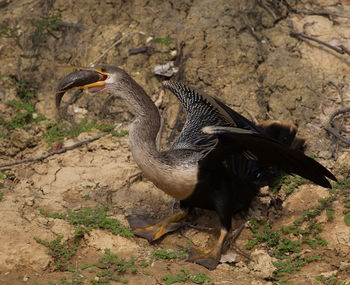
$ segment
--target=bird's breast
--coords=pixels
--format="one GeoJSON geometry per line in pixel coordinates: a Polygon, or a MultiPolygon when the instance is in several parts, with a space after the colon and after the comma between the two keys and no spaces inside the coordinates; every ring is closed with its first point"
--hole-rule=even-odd
{"type": "Polygon", "coordinates": [[[185,199],[192,195],[197,183],[197,170],[195,167],[189,168],[182,168],[178,167],[172,169],[164,170],[160,173],[151,179],[154,184],[160,189],[169,195],[179,200],[185,199]]]}

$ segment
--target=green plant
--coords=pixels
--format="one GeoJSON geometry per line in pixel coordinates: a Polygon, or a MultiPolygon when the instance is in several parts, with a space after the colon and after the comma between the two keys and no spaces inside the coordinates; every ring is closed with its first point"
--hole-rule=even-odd
{"type": "Polygon", "coordinates": [[[276,274],[275,272],[275,277],[279,277],[284,275],[287,273],[294,273],[300,271],[300,270],[304,265],[313,261],[321,259],[321,255],[313,255],[315,256],[305,257],[301,257],[291,258],[285,261],[283,261],[273,262],[273,264],[277,269],[276,274]]]}
{"type": "Polygon", "coordinates": [[[47,124],[46,128],[46,132],[43,136],[43,137],[49,145],[49,146],[54,142],[63,142],[64,138],[68,137],[71,138],[77,137],[80,133],[87,132],[91,131],[95,124],[95,122],[89,121],[88,118],[83,118],[80,122],[70,125],[67,123],[55,122],[57,123],[51,123],[47,124]]]}
{"type": "MultiPolygon", "coordinates": [[[[93,128],[103,131],[110,131],[115,127],[111,125],[96,124],[96,120],[90,120],[86,117],[77,123],[70,124],[63,122],[55,122],[47,124],[45,133],[43,137],[50,147],[53,142],[63,142],[64,138],[73,138],[79,135],[84,132],[90,132],[93,128]]],[[[119,136],[124,136],[128,132],[122,131],[116,134],[119,136]]],[[[112,135],[115,135],[115,131],[111,131],[112,135]]]]}
{"type": "Polygon", "coordinates": [[[95,128],[104,132],[112,131],[115,127],[114,125],[108,125],[103,124],[99,125],[95,125],[95,128]]]}
{"type": "Polygon", "coordinates": [[[330,285],[350,285],[350,282],[345,282],[339,281],[336,277],[336,275],[332,275],[331,277],[327,277],[327,278],[323,276],[317,276],[315,279],[322,282],[323,284],[330,285]]]}
{"type": "Polygon", "coordinates": [[[22,46],[20,42],[21,35],[19,31],[21,29],[18,27],[12,27],[8,24],[0,24],[0,37],[14,39],[17,46],[22,49],[22,46]]]}
{"type": "Polygon", "coordinates": [[[116,219],[107,217],[109,209],[110,208],[107,205],[94,208],[83,208],[77,211],[68,211],[66,214],[58,213],[51,214],[45,210],[41,209],[39,211],[41,215],[46,217],[66,220],[68,222],[75,227],[75,232],[78,234],[83,234],[90,231],[94,229],[103,229],[108,231],[114,234],[118,234],[124,236],[131,236],[133,235],[132,231],[128,229],[121,226],[120,222],[116,219]]]}
{"type": "Polygon", "coordinates": [[[155,43],[165,45],[171,45],[174,41],[176,39],[172,38],[155,38],[154,41],[155,43]]]}
{"type": "Polygon", "coordinates": [[[12,109],[12,111],[15,115],[8,119],[2,118],[0,116],[0,124],[7,128],[8,130],[12,130],[18,128],[26,128],[32,124],[46,119],[44,116],[37,116],[32,99],[36,97],[35,93],[37,86],[36,82],[33,80],[18,79],[18,77],[14,75],[9,76],[3,76],[9,78],[16,88],[16,95],[19,99],[15,99],[5,102],[6,105],[12,109]]]}
{"type": "Polygon", "coordinates": [[[56,213],[52,214],[47,211],[43,209],[39,209],[39,213],[43,216],[48,218],[61,219],[66,219],[67,215],[65,214],[60,213],[56,213]]]}
{"type": "Polygon", "coordinates": [[[152,258],[159,259],[186,259],[188,255],[187,251],[183,249],[178,250],[174,250],[160,249],[161,250],[156,250],[152,251],[152,255],[151,253],[152,258]]]}
{"type": "Polygon", "coordinates": [[[128,229],[121,226],[119,221],[113,218],[108,218],[107,215],[109,208],[107,205],[102,207],[92,208],[83,208],[78,211],[73,212],[71,211],[68,212],[66,220],[72,225],[76,227],[76,231],[84,231],[82,232],[90,231],[97,228],[106,230],[114,234],[118,234],[124,236],[131,236],[133,235],[132,231],[128,229]]]}
{"type": "Polygon", "coordinates": [[[257,244],[264,243],[269,246],[273,257],[277,258],[279,260],[274,263],[277,269],[274,275],[275,280],[281,281],[280,284],[284,282],[280,278],[286,274],[291,274],[298,271],[306,264],[319,259],[319,256],[310,256],[308,257],[300,256],[300,253],[306,244],[312,248],[316,248],[319,246],[324,246],[328,244],[320,235],[323,229],[323,226],[319,224],[315,218],[321,214],[321,212],[325,210],[329,218],[332,219],[335,212],[332,203],[336,200],[336,196],[332,195],[319,201],[319,205],[308,211],[305,211],[300,218],[296,219],[291,225],[283,226],[276,230],[272,229],[269,223],[265,222],[260,222],[255,219],[250,219],[250,228],[252,232],[252,239],[247,243],[246,248],[251,249],[257,244]],[[290,237],[294,235],[294,239],[290,237]]]}
{"type": "Polygon", "coordinates": [[[94,266],[101,270],[96,275],[100,279],[92,279],[90,284],[109,284],[109,281],[114,281],[124,283],[128,283],[128,280],[122,277],[126,273],[136,274],[139,268],[142,267],[148,266],[148,263],[142,262],[138,262],[133,258],[129,259],[128,261],[124,259],[118,258],[116,254],[111,253],[110,249],[105,249],[105,253],[103,257],[99,261],[98,263],[94,264],[94,266]]]}
{"type": "Polygon", "coordinates": [[[277,231],[273,230],[268,222],[263,223],[263,230],[261,233],[259,230],[260,227],[259,222],[255,219],[250,219],[251,229],[253,233],[253,239],[248,242],[246,246],[247,249],[252,249],[256,244],[261,243],[266,243],[270,246],[277,246],[279,242],[281,234],[279,231],[277,231]]]}
{"type": "Polygon", "coordinates": [[[0,124],[4,126],[9,130],[12,130],[18,128],[25,128],[32,124],[46,119],[42,116],[34,117],[35,109],[32,103],[28,101],[29,102],[14,99],[5,103],[12,108],[13,108],[16,113],[15,114],[11,119],[7,120],[0,118],[0,124]]]}
{"type": "Polygon", "coordinates": [[[336,182],[332,182],[332,187],[337,189],[344,190],[349,190],[350,188],[350,179],[341,179],[336,182]]]}
{"type": "Polygon", "coordinates": [[[346,214],[344,217],[344,223],[349,226],[350,226],[350,214],[346,214]]]}
{"type": "Polygon", "coordinates": [[[70,259],[74,256],[80,244],[80,242],[86,233],[94,229],[104,229],[113,233],[114,234],[118,234],[124,236],[132,236],[133,234],[131,230],[120,226],[120,222],[116,219],[108,218],[107,215],[109,208],[106,206],[103,207],[89,208],[83,208],[78,211],[69,211],[65,214],[59,213],[50,213],[42,208],[39,211],[41,215],[48,218],[61,219],[65,220],[75,227],[73,239],[63,242],[62,243],[63,235],[58,235],[56,239],[50,242],[48,242],[36,237],[35,240],[45,246],[49,249],[48,254],[54,258],[55,262],[55,270],[66,270],[70,259]]]}
{"type": "Polygon", "coordinates": [[[118,137],[122,137],[129,134],[128,130],[122,130],[118,131],[113,131],[110,133],[114,136],[118,137]]]}
{"type": "Polygon", "coordinates": [[[310,183],[309,180],[306,179],[298,176],[284,176],[273,186],[270,188],[272,192],[272,193],[276,193],[282,188],[287,195],[289,195],[293,193],[299,186],[305,184],[310,183]]]}
{"type": "Polygon", "coordinates": [[[77,237],[72,240],[74,241],[67,241],[63,242],[62,239],[63,239],[63,235],[58,235],[55,239],[50,242],[46,241],[43,240],[37,237],[34,238],[37,242],[47,247],[48,249],[48,254],[54,258],[55,262],[55,269],[58,270],[63,271],[67,269],[68,263],[71,258],[75,255],[80,241],[80,238],[77,237]]]}
{"type": "Polygon", "coordinates": [[[30,38],[32,44],[31,48],[32,50],[36,50],[41,47],[43,47],[47,36],[52,36],[56,38],[53,34],[52,32],[59,29],[59,27],[58,23],[61,19],[62,18],[60,14],[51,14],[53,15],[43,16],[39,17],[41,18],[30,20],[30,24],[34,27],[34,32],[30,35],[29,39],[30,38]]]}
{"type": "Polygon", "coordinates": [[[203,273],[200,272],[196,273],[192,273],[186,269],[182,269],[181,272],[173,276],[171,275],[166,275],[161,278],[166,282],[166,285],[169,285],[180,282],[186,282],[186,284],[190,283],[199,284],[209,285],[214,284],[211,282],[211,278],[210,278],[203,273]]]}
{"type": "Polygon", "coordinates": [[[16,94],[20,99],[25,100],[27,100],[36,97],[35,91],[36,91],[37,86],[37,82],[34,80],[32,80],[18,79],[18,77],[14,75],[9,75],[8,77],[11,81],[16,87],[17,91],[17,94],[16,94]]]}

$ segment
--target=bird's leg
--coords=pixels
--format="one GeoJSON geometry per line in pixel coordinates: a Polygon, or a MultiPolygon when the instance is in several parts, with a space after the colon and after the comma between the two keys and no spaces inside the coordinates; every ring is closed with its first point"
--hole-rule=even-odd
{"type": "Polygon", "coordinates": [[[226,239],[223,247],[223,251],[224,251],[230,246],[239,254],[248,259],[251,260],[251,259],[250,255],[242,250],[234,244],[233,244],[235,241],[237,239],[244,228],[246,224],[246,221],[242,223],[231,236],[226,239]]]}
{"type": "Polygon", "coordinates": [[[165,235],[165,234],[176,230],[182,225],[179,221],[188,215],[188,210],[181,210],[181,211],[156,223],[151,223],[145,220],[145,218],[141,216],[135,215],[128,216],[127,219],[131,228],[136,236],[142,237],[146,239],[150,242],[154,241],[160,238],[165,235]]]}
{"type": "Polygon", "coordinates": [[[212,248],[207,250],[193,249],[190,250],[189,261],[199,264],[211,270],[215,269],[219,262],[221,258],[221,253],[222,253],[225,241],[231,229],[232,216],[231,201],[232,201],[230,187],[223,182],[223,183],[217,187],[220,187],[216,189],[213,189],[217,191],[212,191],[213,197],[212,201],[215,211],[219,217],[221,226],[220,234],[216,242],[212,248]]]}
{"type": "Polygon", "coordinates": [[[219,262],[220,261],[222,249],[226,238],[228,234],[228,232],[225,228],[221,228],[220,233],[220,235],[215,244],[214,247],[208,250],[192,249],[190,251],[189,257],[189,261],[199,264],[211,270],[215,269],[219,262]]]}

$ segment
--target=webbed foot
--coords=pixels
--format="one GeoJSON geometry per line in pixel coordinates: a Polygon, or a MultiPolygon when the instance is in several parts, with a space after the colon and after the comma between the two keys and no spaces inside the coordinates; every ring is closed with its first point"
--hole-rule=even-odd
{"type": "Polygon", "coordinates": [[[221,258],[221,255],[224,242],[228,234],[228,232],[226,229],[222,228],[220,232],[220,235],[216,243],[213,248],[208,250],[192,249],[190,251],[188,260],[195,263],[199,264],[205,267],[210,270],[211,270],[215,269],[219,262],[221,258]]]}
{"type": "Polygon", "coordinates": [[[188,261],[201,265],[205,267],[210,270],[212,270],[216,268],[220,260],[221,256],[221,249],[217,250],[217,248],[213,248],[212,250],[203,250],[191,248],[189,254],[189,256],[188,261]]]}
{"type": "Polygon", "coordinates": [[[187,215],[187,211],[182,211],[175,214],[158,222],[153,221],[145,217],[137,215],[131,215],[126,217],[128,221],[131,228],[136,236],[142,237],[146,239],[150,242],[154,241],[160,238],[166,234],[172,232],[176,230],[182,226],[182,222],[178,222],[182,219],[187,215]]]}

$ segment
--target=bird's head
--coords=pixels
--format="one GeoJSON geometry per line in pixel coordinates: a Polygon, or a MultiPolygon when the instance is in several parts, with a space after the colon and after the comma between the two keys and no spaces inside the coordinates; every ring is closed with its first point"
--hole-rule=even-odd
{"type": "Polygon", "coordinates": [[[87,89],[88,91],[93,93],[105,90],[108,91],[113,88],[115,89],[118,84],[122,82],[129,77],[125,71],[117,67],[106,65],[101,65],[94,68],[80,68],[76,71],[69,74],[61,80],[57,88],[56,95],[56,106],[59,107],[63,96],[65,92],[72,90],[76,90],[87,89]]]}

